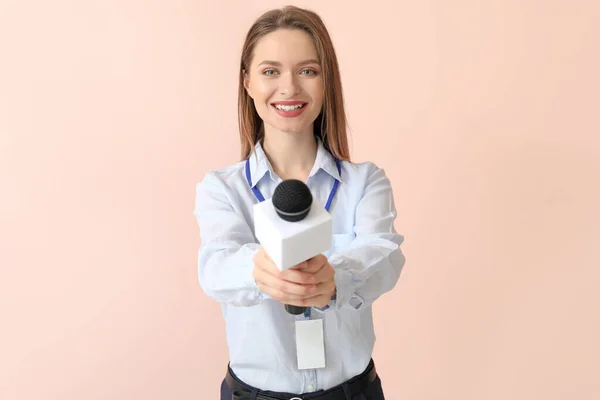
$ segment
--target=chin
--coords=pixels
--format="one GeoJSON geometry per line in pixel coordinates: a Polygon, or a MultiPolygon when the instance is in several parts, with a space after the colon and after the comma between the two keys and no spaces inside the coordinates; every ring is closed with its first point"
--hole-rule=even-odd
{"type": "Polygon", "coordinates": [[[308,122],[306,120],[302,121],[279,121],[281,120],[272,121],[275,123],[269,124],[274,128],[282,132],[293,134],[301,134],[308,131],[313,132],[313,125],[316,118],[308,122]]]}
{"type": "Polygon", "coordinates": [[[312,133],[312,130],[310,126],[303,125],[301,126],[295,126],[283,125],[279,124],[281,125],[275,125],[275,128],[282,132],[290,134],[297,134],[295,135],[301,134],[308,131],[309,129],[312,133]]]}

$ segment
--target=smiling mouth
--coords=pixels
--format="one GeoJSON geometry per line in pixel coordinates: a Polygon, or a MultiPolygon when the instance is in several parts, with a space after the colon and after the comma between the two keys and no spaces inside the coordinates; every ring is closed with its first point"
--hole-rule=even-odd
{"type": "Polygon", "coordinates": [[[275,108],[282,111],[296,111],[301,109],[305,107],[307,103],[303,103],[301,104],[290,105],[276,104],[272,104],[274,108],[275,108]]]}

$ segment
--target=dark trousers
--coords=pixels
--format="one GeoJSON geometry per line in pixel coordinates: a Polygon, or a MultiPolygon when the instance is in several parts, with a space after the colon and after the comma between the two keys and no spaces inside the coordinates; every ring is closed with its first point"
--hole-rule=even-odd
{"type": "MultiPolygon", "coordinates": [[[[370,383],[363,391],[363,392],[350,397],[347,396],[347,400],[385,400],[382,388],[380,377],[376,376],[375,380],[370,383]]],[[[220,400],[232,400],[233,396],[232,390],[230,389],[225,380],[223,380],[221,386],[221,395],[220,400]]],[[[279,394],[270,392],[270,394],[282,398],[286,398],[284,394],[279,394]]],[[[253,395],[251,400],[256,400],[256,395],[253,395]]],[[[246,384],[250,389],[255,389],[253,388],[246,384]]],[[[259,390],[253,390],[254,394],[259,390]]]]}

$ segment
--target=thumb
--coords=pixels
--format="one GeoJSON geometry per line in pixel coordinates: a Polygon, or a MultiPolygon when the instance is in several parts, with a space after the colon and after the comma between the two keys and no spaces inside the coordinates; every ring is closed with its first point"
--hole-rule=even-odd
{"type": "Polygon", "coordinates": [[[261,251],[264,258],[269,261],[272,261],[271,257],[270,257],[265,248],[261,245],[260,250],[261,251]]]}
{"type": "Polygon", "coordinates": [[[292,267],[291,268],[291,269],[300,270],[306,269],[309,265],[308,261],[304,261],[292,267]]]}

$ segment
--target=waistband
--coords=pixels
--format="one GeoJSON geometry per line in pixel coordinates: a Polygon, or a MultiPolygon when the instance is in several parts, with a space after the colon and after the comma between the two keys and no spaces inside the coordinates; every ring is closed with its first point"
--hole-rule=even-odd
{"type": "Polygon", "coordinates": [[[356,376],[341,384],[326,390],[301,394],[285,393],[259,390],[241,381],[234,373],[228,364],[227,373],[225,379],[227,384],[233,392],[233,396],[232,400],[249,400],[253,399],[252,394],[257,393],[256,400],[346,400],[351,398],[355,395],[364,391],[368,385],[376,379],[377,375],[373,359],[372,358],[364,372],[356,376]]]}

